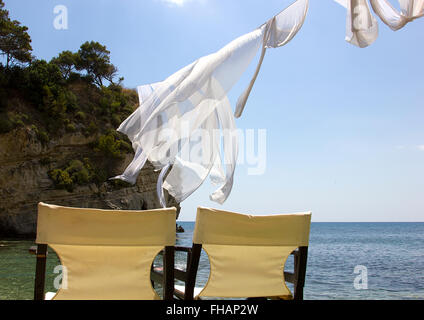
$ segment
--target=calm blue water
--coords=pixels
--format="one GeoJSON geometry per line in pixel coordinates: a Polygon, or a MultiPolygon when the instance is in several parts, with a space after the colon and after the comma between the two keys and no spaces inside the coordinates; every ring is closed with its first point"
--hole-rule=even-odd
{"type": "MultiPolygon", "coordinates": [[[[424,223],[312,223],[311,231],[305,294],[305,299],[424,299],[424,223]],[[354,268],[359,265],[367,267],[368,289],[364,290],[357,290],[354,286],[354,279],[359,275],[354,273],[354,268]]],[[[0,241],[0,299],[31,299],[33,294],[33,283],[35,267],[35,258],[27,253],[28,247],[34,244],[29,241],[0,241]]],[[[190,222],[181,222],[187,232],[177,235],[177,245],[191,246],[191,240],[194,223],[190,222]]],[[[206,283],[209,271],[209,265],[206,255],[203,255],[200,264],[197,285],[200,286],[206,283]]],[[[49,256],[47,268],[47,287],[51,292],[54,277],[53,268],[59,263],[53,252],[49,256]]],[[[186,259],[185,254],[177,253],[176,262],[179,267],[184,268],[186,259]]],[[[285,267],[289,270],[293,267],[290,260],[285,267]]]]}

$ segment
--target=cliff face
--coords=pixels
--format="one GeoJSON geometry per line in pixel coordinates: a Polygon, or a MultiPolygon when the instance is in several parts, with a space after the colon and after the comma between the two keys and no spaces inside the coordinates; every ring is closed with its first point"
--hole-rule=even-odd
{"type": "MultiPolygon", "coordinates": [[[[156,192],[156,184],[158,173],[153,171],[153,167],[147,164],[140,173],[136,185],[132,186],[108,181],[101,183],[88,182],[82,185],[77,185],[71,190],[57,187],[50,174],[53,169],[65,167],[71,160],[80,159],[89,159],[93,162],[106,162],[108,166],[108,174],[116,175],[122,173],[134,155],[128,152],[118,159],[107,159],[104,155],[94,152],[92,146],[98,137],[84,135],[78,132],[64,134],[52,139],[47,143],[40,142],[33,128],[25,126],[0,135],[0,237],[14,237],[19,236],[34,237],[36,229],[37,203],[41,201],[52,204],[76,207],[131,210],[160,208],[156,192]]],[[[167,196],[168,206],[175,206],[179,208],[177,203],[172,198],[167,196]]]]}

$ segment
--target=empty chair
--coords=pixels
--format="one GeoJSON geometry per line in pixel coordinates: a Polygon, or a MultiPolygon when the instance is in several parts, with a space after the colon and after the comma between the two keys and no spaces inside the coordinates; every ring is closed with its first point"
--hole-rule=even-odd
{"type": "Polygon", "coordinates": [[[176,208],[140,211],[129,211],[71,208],[39,203],[38,208],[37,235],[37,261],[35,285],[35,300],[44,299],[46,253],[48,244],[57,254],[63,267],[62,285],[52,299],[79,300],[139,300],[161,299],[151,286],[150,271],[153,260],[159,252],[165,249],[164,260],[164,296],[167,300],[172,298],[173,288],[173,277],[176,208]]]}
{"type": "MultiPolygon", "coordinates": [[[[175,248],[189,253],[189,260],[186,273],[179,279],[185,281],[185,286],[176,286],[175,296],[185,299],[208,297],[237,298],[256,298],[303,299],[303,290],[305,278],[311,217],[311,213],[305,213],[263,216],[253,216],[205,208],[198,208],[193,238],[193,248],[175,248]],[[209,278],[204,288],[195,288],[196,276],[202,248],[207,253],[210,263],[210,273],[209,278]],[[294,254],[294,274],[284,272],[285,263],[290,254],[294,254]],[[287,286],[286,281],[294,283],[294,296],[287,286]]],[[[179,269],[176,274],[182,274],[179,269]]]]}

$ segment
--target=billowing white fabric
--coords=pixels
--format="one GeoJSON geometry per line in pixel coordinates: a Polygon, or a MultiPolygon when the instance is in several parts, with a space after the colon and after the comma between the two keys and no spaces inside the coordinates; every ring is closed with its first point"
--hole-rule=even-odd
{"type": "MultiPolygon", "coordinates": [[[[191,195],[204,181],[208,175],[218,188],[209,198],[221,204],[228,198],[232,188],[238,152],[237,134],[234,117],[240,117],[243,111],[262,64],[267,48],[275,48],[285,45],[294,37],[303,25],[308,9],[308,0],[297,0],[290,6],[255,30],[235,40],[216,53],[203,57],[180,70],[163,81],[138,88],[140,104],[139,108],[121,124],[118,130],[128,136],[132,143],[135,154],[134,158],[123,174],[111,179],[120,179],[134,184],[140,171],[148,159],[160,173],[157,189],[161,204],[165,207],[164,188],[179,202],[191,195]],[[246,89],[238,99],[234,116],[227,95],[256,55],[259,49],[262,49],[258,65],[251,81],[246,89]]],[[[368,0],[333,0],[347,8],[346,40],[352,44],[363,48],[373,43],[378,38],[378,23],[371,11],[368,0]]],[[[374,10],[381,19],[394,30],[401,28],[408,22],[422,16],[424,12],[424,0],[400,0],[401,13],[394,9],[387,0],[370,0],[374,10]]]]}
{"type": "Polygon", "coordinates": [[[393,30],[398,30],[402,28],[409,22],[424,15],[424,0],[399,0],[401,12],[397,10],[386,0],[370,0],[374,11],[381,19],[381,20],[393,30]]]}
{"type": "Polygon", "coordinates": [[[264,43],[258,65],[254,75],[249,85],[242,95],[238,98],[235,115],[238,119],[241,116],[249,95],[256,80],[266,52],[266,48],[273,48],[280,47],[288,43],[295,36],[302,26],[306,17],[308,6],[308,1],[297,1],[268,22],[269,25],[268,32],[264,37],[264,43]]]}
{"type": "Polygon", "coordinates": [[[237,104],[236,116],[240,116],[258,73],[266,48],[282,46],[291,40],[303,25],[308,7],[308,0],[298,0],[289,7],[255,30],[238,38],[214,54],[203,57],[180,70],[162,82],[139,87],[140,106],[132,115],[121,124],[118,130],[129,137],[135,151],[135,157],[123,174],[113,179],[121,179],[134,184],[140,171],[147,159],[162,173],[158,181],[158,193],[161,203],[165,207],[162,186],[180,203],[197,189],[209,175],[213,183],[218,184],[218,189],[210,196],[211,200],[222,204],[228,197],[231,191],[238,152],[237,134],[234,117],[227,94],[243,73],[257,54],[258,50],[262,47],[262,55],[253,79],[237,104]],[[169,167],[170,171],[163,181],[169,167]]]}
{"type": "MultiPolygon", "coordinates": [[[[366,47],[373,43],[378,38],[378,26],[377,21],[371,12],[369,5],[367,0],[333,0],[343,6],[347,9],[346,36],[346,41],[362,48],[366,47]]],[[[402,28],[409,22],[420,17],[424,16],[424,0],[399,0],[401,12],[395,9],[388,0],[369,0],[374,11],[385,24],[389,26],[393,30],[398,30],[402,28]]]]}
{"type": "Polygon", "coordinates": [[[347,6],[346,36],[346,41],[352,44],[362,48],[366,47],[373,43],[377,39],[378,35],[378,24],[376,19],[372,14],[369,6],[367,0],[349,0],[347,6]]]}

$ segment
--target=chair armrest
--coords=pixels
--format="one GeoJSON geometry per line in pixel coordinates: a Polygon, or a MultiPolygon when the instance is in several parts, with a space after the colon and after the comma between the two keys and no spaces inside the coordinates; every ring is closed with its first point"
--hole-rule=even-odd
{"type": "MultiPolygon", "coordinates": [[[[157,282],[161,282],[163,277],[163,268],[161,267],[156,267],[151,270],[151,277],[152,281],[157,282]]],[[[174,278],[181,281],[185,282],[187,277],[186,272],[186,271],[176,268],[174,268],[174,278]]]]}
{"type": "Polygon", "coordinates": [[[295,280],[295,274],[291,272],[288,272],[284,271],[284,275],[285,281],[290,283],[294,284],[295,280]]]}
{"type": "MultiPolygon", "coordinates": [[[[33,255],[37,255],[38,247],[36,244],[35,246],[31,246],[28,250],[29,253],[33,255]]],[[[47,250],[45,254],[47,257],[48,253],[47,250]]]]}
{"type": "Polygon", "coordinates": [[[30,254],[36,255],[37,251],[37,246],[31,246],[28,250],[30,254]]]}
{"type": "Polygon", "coordinates": [[[191,253],[192,249],[191,247],[177,246],[173,247],[175,248],[175,251],[177,251],[191,253]]]}
{"type": "MultiPolygon", "coordinates": [[[[183,252],[191,253],[192,249],[191,247],[178,246],[174,246],[174,250],[176,251],[183,252]]],[[[162,255],[163,255],[164,251],[162,250],[157,254],[162,255]]]]}
{"type": "MultiPolygon", "coordinates": [[[[161,267],[152,267],[151,274],[151,278],[153,282],[161,282],[163,278],[163,268],[161,267]]],[[[187,274],[186,270],[178,269],[179,268],[174,268],[174,278],[181,281],[185,282],[187,279],[187,274]]],[[[174,250],[177,252],[186,252],[188,255],[187,259],[188,261],[191,254],[192,248],[190,247],[178,246],[174,246],[174,250]]],[[[163,250],[158,254],[163,255],[163,250]]]]}

